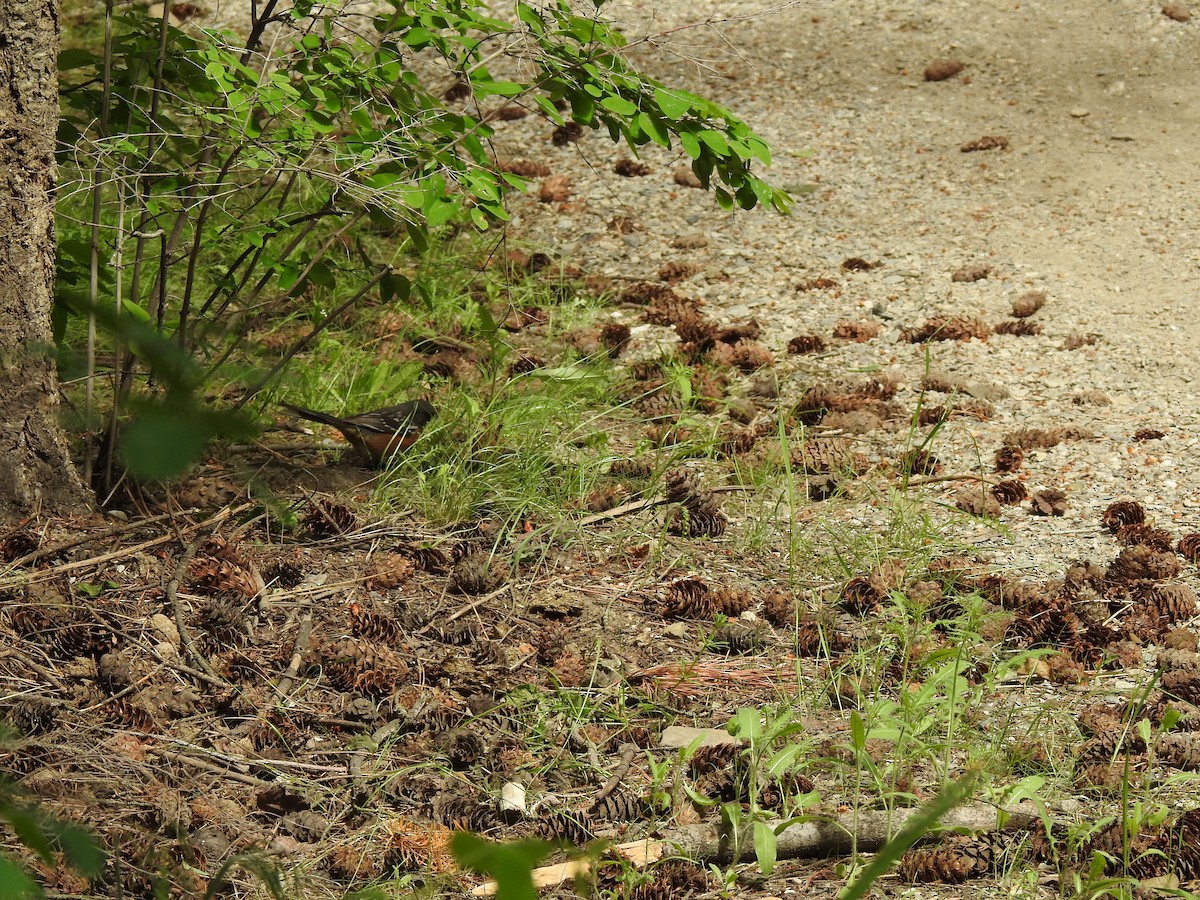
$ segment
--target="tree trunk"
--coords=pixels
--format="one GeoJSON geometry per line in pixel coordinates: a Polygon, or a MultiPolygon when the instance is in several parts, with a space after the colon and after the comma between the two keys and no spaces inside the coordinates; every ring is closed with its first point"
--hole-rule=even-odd
{"type": "Polygon", "coordinates": [[[47,353],[52,344],[51,311],[55,270],[54,199],[55,176],[54,147],[58,117],[57,62],[59,31],[57,0],[0,0],[0,524],[36,511],[61,512],[85,508],[87,500],[58,421],[58,387],[54,360],[47,353]]]}

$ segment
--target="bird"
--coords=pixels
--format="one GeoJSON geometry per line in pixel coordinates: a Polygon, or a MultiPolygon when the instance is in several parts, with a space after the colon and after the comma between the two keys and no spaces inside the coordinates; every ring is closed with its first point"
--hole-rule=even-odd
{"type": "Polygon", "coordinates": [[[408,448],[417,440],[426,424],[436,416],[436,410],[430,402],[422,399],[344,417],[336,416],[283,402],[282,406],[303,418],[336,428],[363,458],[374,468],[383,468],[395,454],[408,448]]]}

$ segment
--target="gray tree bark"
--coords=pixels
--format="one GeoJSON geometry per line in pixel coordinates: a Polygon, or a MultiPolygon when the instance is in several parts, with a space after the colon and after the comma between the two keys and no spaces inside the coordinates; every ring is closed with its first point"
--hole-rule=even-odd
{"type": "Polygon", "coordinates": [[[84,508],[88,503],[58,420],[58,387],[54,360],[46,352],[52,344],[51,313],[55,270],[54,197],[55,179],[54,146],[58,117],[57,57],[59,46],[58,0],[0,0],[0,524],[37,511],[59,513],[84,508]]]}

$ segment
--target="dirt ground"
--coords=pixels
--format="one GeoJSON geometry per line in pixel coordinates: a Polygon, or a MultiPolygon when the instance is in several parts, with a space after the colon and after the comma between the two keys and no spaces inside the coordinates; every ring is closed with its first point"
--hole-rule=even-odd
{"type": "MultiPolygon", "coordinates": [[[[283,543],[243,509],[180,525],[58,522],[44,534],[8,534],[4,550],[34,581],[1,573],[0,697],[19,738],[4,754],[4,769],[54,813],[94,824],[116,860],[101,883],[43,872],[55,896],[150,895],[158,878],[172,895],[195,894],[235,854],[263,851],[288,873],[292,896],[333,896],[402,870],[448,894],[447,829],[472,828],[492,835],[631,840],[715,817],[683,791],[745,801],[745,766],[716,750],[681,765],[666,788],[651,767],[676,757],[661,745],[664,721],[721,729],[738,708],[793,700],[812,763],[765,787],[756,802],[779,813],[782,794],[818,791],[824,816],[844,813],[862,798],[849,771],[885,771],[889,788],[923,802],[936,793],[942,757],[884,740],[853,756],[849,710],[929,684],[936,650],[908,644],[896,619],[876,615],[881,590],[922,591],[946,615],[979,594],[1010,615],[988,646],[1062,650],[1033,686],[987,682],[986,662],[971,672],[970,728],[1002,709],[1029,772],[1058,776],[1087,743],[1121,727],[1122,703],[1162,646],[1194,651],[1196,547],[1177,540],[1200,529],[1200,489],[1191,477],[1200,445],[1200,403],[1193,388],[1200,290],[1200,18],[1181,22],[1142,0],[982,3],[860,1],[786,5],[664,2],[612,7],[633,36],[660,35],[631,51],[656,76],[727,103],[773,145],[771,177],[798,197],[793,216],[726,212],[673,177],[679,158],[648,151],[649,175],[621,179],[611,169],[627,153],[595,135],[559,148],[533,118],[498,125],[501,152],[535,157],[572,181],[572,195],[556,202],[518,201],[511,236],[623,288],[677,265],[675,291],[724,324],[757,321],[775,361],[734,384],[767,419],[820,383],[843,396],[884,392],[885,406],[833,408],[812,426],[884,480],[850,490],[854,502],[805,503],[790,522],[776,498],[718,494],[730,531],[709,542],[667,537],[655,510],[568,544],[537,530],[504,546],[516,561],[511,579],[493,565],[487,521],[446,536],[409,519],[369,524],[334,506],[311,507],[306,542],[283,543]],[[931,567],[914,551],[909,577],[887,565],[791,587],[781,537],[809,529],[823,552],[843,534],[876,535],[885,551],[901,507],[971,553],[931,567]],[[1000,480],[1065,497],[998,505],[976,518],[959,508],[1000,480]],[[1116,500],[1138,500],[1160,533],[1117,539],[1101,520],[1116,500]],[[990,333],[1031,290],[1046,294],[1031,334],[990,333]],[[1105,708],[1055,721],[1024,746],[1025,711],[1096,702],[1105,708]],[[967,340],[911,340],[932,316],[961,317],[967,340]],[[529,793],[526,816],[498,817],[496,796],[514,782],[529,793]],[[936,456],[905,491],[901,459],[917,448],[936,456]],[[674,793],[675,817],[650,817],[644,801],[654,788],[674,793]],[[1024,466],[997,474],[993,454],[1006,445],[1024,447],[1024,466]],[[939,58],[964,63],[958,75],[931,82],[922,73],[939,58]],[[893,654],[865,685],[854,655],[893,654]],[[948,410],[938,430],[909,424],[917,409],[948,410]],[[789,340],[818,334],[826,346],[817,353],[788,353],[789,340]],[[715,633],[714,612],[745,621],[715,633]],[[1099,668],[1103,654],[1117,654],[1126,669],[1099,668]],[[990,135],[991,149],[960,149],[990,135]]],[[[877,890],[908,896],[1051,896],[1061,888],[1052,864],[1008,875],[991,871],[962,885],[909,887],[890,875],[877,890]]],[[[841,886],[836,859],[789,863],[763,881],[748,866],[730,896],[831,896],[841,886]]],[[[677,343],[675,333],[626,303],[611,314],[632,327],[629,364],[677,343]]],[[[716,879],[673,872],[633,897],[716,895],[716,879]]],[[[1108,808],[1068,776],[1053,814],[1078,823],[1108,808]]],[[[699,508],[716,470],[699,464],[673,491],[699,508]]],[[[1158,786],[1167,749],[1154,761],[1128,756],[1158,786]]],[[[1200,688],[1180,675],[1178,697],[1200,700],[1200,688]]]]}
{"type": "MultiPolygon", "coordinates": [[[[882,326],[881,340],[836,346],[830,366],[894,372],[916,396],[926,366],[975,385],[975,394],[999,399],[991,422],[947,429],[935,449],[951,471],[970,471],[1012,427],[1075,423],[1094,430],[1099,439],[1037,455],[1025,467],[1031,485],[1070,488],[1071,512],[1056,522],[1013,516],[1003,552],[1052,572],[1057,560],[1095,554],[1100,546],[1074,532],[1113,499],[1132,495],[1162,519],[1189,529],[1197,523],[1198,496],[1187,465],[1197,447],[1197,401],[1191,369],[1199,327],[1192,311],[1200,286],[1196,130],[1200,114],[1197,23],[1175,21],[1147,2],[966,4],[861,2],[792,5],[771,16],[671,34],[669,46],[680,55],[661,75],[682,84],[697,77],[771,141],[776,156],[771,175],[801,197],[791,218],[713,213],[706,197],[677,189],[664,200],[661,177],[626,180],[607,174],[607,149],[596,139],[581,150],[602,174],[598,184],[579,178],[584,201],[562,211],[530,210],[532,233],[571,236],[550,244],[602,271],[651,275],[663,260],[684,260],[700,271],[683,285],[731,318],[753,316],[765,326],[777,353],[795,333],[828,333],[838,319],[872,318],[882,326]],[[905,346],[898,334],[935,314],[980,315],[994,322],[1007,315],[1011,299],[1032,289],[1047,293],[1043,335],[905,346]],[[964,62],[962,74],[941,82],[924,82],[923,70],[938,58],[964,62]],[[605,217],[624,212],[637,224],[631,243],[604,232],[605,217]],[[1148,449],[1130,445],[1129,436],[1142,427],[1164,430],[1168,436],[1148,449]],[[1007,149],[962,153],[961,146],[985,136],[1003,136],[1007,149]],[[980,282],[952,282],[954,271],[981,262],[992,269],[980,282]],[[681,234],[701,233],[708,244],[692,252],[671,248],[681,234]],[[1097,344],[1073,351],[1059,349],[1068,337],[1097,334],[1097,344]],[[855,256],[877,265],[868,272],[841,272],[839,263],[855,256]],[[833,293],[795,289],[822,276],[839,282],[833,293]]],[[[646,4],[639,11],[668,17],[664,25],[703,17],[695,4],[646,4]]],[[[714,17],[746,11],[744,4],[713,4],[714,17]]]]}

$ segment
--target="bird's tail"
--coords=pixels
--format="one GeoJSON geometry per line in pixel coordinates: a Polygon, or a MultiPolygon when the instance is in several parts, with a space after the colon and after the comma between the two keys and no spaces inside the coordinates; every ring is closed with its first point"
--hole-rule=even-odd
{"type": "Polygon", "coordinates": [[[321,412],[301,407],[281,401],[280,405],[285,408],[306,419],[335,427],[340,427],[345,421],[334,416],[321,412]]]}

